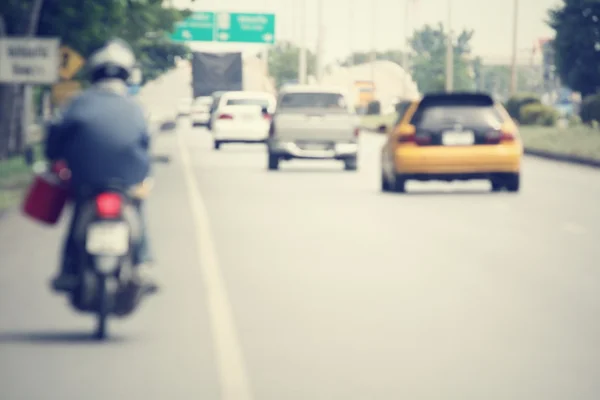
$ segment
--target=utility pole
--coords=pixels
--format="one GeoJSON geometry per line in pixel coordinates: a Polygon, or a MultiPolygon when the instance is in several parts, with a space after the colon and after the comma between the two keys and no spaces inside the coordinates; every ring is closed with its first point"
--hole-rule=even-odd
{"type": "Polygon", "coordinates": [[[447,93],[453,91],[453,80],[454,70],[453,66],[454,60],[453,35],[452,30],[452,0],[448,0],[448,19],[447,24],[448,28],[446,50],[446,70],[445,89],[447,93]]]}
{"type": "Polygon", "coordinates": [[[372,0],[373,4],[372,5],[372,12],[371,41],[372,41],[371,45],[370,60],[371,79],[373,86],[375,83],[375,72],[376,52],[375,47],[376,49],[376,25],[377,27],[376,15],[377,7],[376,0],[372,0]]]}
{"type": "Polygon", "coordinates": [[[513,7],[513,35],[511,69],[510,94],[513,95],[517,92],[517,65],[518,27],[518,8],[519,4],[518,0],[514,0],[513,7]]]}
{"type": "Polygon", "coordinates": [[[349,63],[348,67],[350,68],[354,66],[354,56],[353,33],[353,25],[354,15],[353,10],[354,4],[353,0],[348,0],[348,6],[349,15],[348,19],[349,27],[348,35],[349,49],[350,58],[349,59],[349,63]]]}
{"type": "Polygon", "coordinates": [[[300,10],[299,9],[300,25],[300,50],[299,57],[298,74],[298,78],[299,84],[307,84],[307,48],[306,31],[307,33],[306,24],[306,0],[299,0],[299,4],[300,10]]]}
{"type": "Polygon", "coordinates": [[[323,19],[323,0],[318,0],[317,5],[317,27],[318,31],[316,47],[317,58],[316,73],[316,79],[318,83],[321,83],[323,78],[323,70],[324,66],[323,53],[324,28],[323,19]]]}
{"type": "Polygon", "coordinates": [[[408,83],[409,71],[408,62],[409,40],[409,28],[408,24],[409,22],[410,0],[405,0],[404,25],[404,44],[402,52],[402,68],[404,71],[404,75],[402,84],[403,98],[408,98],[407,90],[408,88],[408,83]]]}

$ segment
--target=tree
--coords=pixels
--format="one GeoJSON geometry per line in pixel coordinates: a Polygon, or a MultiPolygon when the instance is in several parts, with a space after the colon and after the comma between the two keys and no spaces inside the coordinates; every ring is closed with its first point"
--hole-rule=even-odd
{"type": "MultiPolygon", "coordinates": [[[[489,93],[500,99],[507,99],[510,95],[510,89],[511,69],[509,65],[497,64],[484,64],[482,60],[478,57],[473,62],[473,68],[475,84],[478,91],[489,93]]],[[[541,68],[534,66],[520,66],[517,71],[517,86],[519,91],[530,92],[541,92],[543,88],[542,72],[541,68]]]]}
{"type": "MultiPolygon", "coordinates": [[[[163,6],[163,0],[105,0],[100,2],[75,0],[44,0],[39,15],[39,22],[33,32],[42,37],[59,37],[62,43],[87,56],[110,38],[121,37],[130,43],[139,60],[146,79],[155,77],[174,66],[174,57],[187,54],[187,46],[172,43],[165,39],[166,33],[172,30],[175,23],[189,15],[189,11],[183,11],[163,6]]],[[[19,109],[12,104],[21,104],[19,85],[0,85],[0,160],[13,151],[22,152],[22,136],[23,129],[19,126],[20,120],[14,111],[19,109]]],[[[34,0],[1,0],[0,5],[0,14],[5,23],[5,34],[12,36],[25,35],[35,13],[34,0]]]]}
{"type": "MultiPolygon", "coordinates": [[[[279,87],[288,81],[298,80],[298,72],[300,48],[291,42],[279,42],[274,47],[269,50],[268,57],[268,62],[270,75],[275,79],[276,86],[279,87]]],[[[308,76],[316,73],[316,55],[310,51],[307,51],[307,64],[308,76]]]]}
{"type": "Polygon", "coordinates": [[[558,74],[564,84],[576,91],[581,92],[583,96],[596,93],[600,88],[600,32],[598,28],[600,15],[600,3],[596,0],[563,0],[563,5],[549,10],[549,25],[557,32],[553,43],[555,52],[554,56],[558,74]]]}
{"type": "MultiPolygon", "coordinates": [[[[447,36],[441,23],[436,27],[426,25],[420,30],[415,32],[410,40],[410,44],[413,51],[411,59],[411,69],[413,78],[422,93],[443,91],[445,87],[446,49],[447,36]]],[[[470,90],[474,88],[474,81],[468,58],[470,51],[470,41],[474,33],[473,31],[462,31],[457,37],[453,46],[454,58],[454,72],[453,76],[454,90],[470,90]]]]}

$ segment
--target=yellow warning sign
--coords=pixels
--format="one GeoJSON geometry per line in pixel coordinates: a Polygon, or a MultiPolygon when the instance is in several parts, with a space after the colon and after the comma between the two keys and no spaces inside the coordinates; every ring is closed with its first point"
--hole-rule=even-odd
{"type": "Polygon", "coordinates": [[[84,58],[78,53],[74,50],[66,46],[62,46],[60,49],[60,57],[59,74],[61,78],[67,80],[73,78],[78,71],[82,68],[85,63],[84,58]]]}
{"type": "Polygon", "coordinates": [[[76,81],[64,81],[53,85],[52,90],[52,98],[54,106],[63,106],[67,102],[74,96],[80,92],[82,88],[80,82],[76,81]]]}

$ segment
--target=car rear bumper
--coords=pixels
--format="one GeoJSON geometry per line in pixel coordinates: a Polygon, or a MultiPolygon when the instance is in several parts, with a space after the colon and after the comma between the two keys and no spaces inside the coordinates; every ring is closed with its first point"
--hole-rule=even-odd
{"type": "Polygon", "coordinates": [[[210,118],[210,114],[206,113],[204,114],[200,113],[196,113],[191,115],[191,119],[193,124],[208,124],[210,118]]]}
{"type": "Polygon", "coordinates": [[[214,140],[232,142],[264,142],[267,138],[269,132],[265,129],[223,129],[213,128],[212,132],[214,140]]]}
{"type": "Polygon", "coordinates": [[[501,145],[483,145],[467,147],[457,147],[451,148],[443,146],[420,147],[416,146],[402,146],[396,150],[394,162],[396,173],[404,175],[413,175],[442,176],[446,175],[465,176],[486,176],[492,173],[515,173],[520,171],[523,149],[520,143],[501,145]]]}
{"type": "Polygon", "coordinates": [[[344,159],[356,157],[358,152],[358,142],[353,142],[333,143],[332,148],[328,149],[308,149],[304,147],[299,143],[292,141],[286,141],[272,140],[272,139],[268,141],[269,149],[269,153],[289,159],[344,159]]]}

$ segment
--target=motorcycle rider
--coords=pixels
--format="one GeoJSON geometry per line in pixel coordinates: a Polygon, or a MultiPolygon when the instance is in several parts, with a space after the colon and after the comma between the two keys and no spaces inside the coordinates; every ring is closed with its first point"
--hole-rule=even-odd
{"type": "Polygon", "coordinates": [[[113,182],[119,182],[125,187],[130,188],[142,222],[142,240],[134,261],[140,282],[147,289],[154,291],[157,287],[147,276],[141,280],[152,261],[148,240],[146,223],[142,211],[143,199],[149,192],[151,185],[150,173],[151,159],[149,152],[150,137],[144,110],[128,93],[128,82],[136,63],[135,55],[127,43],[117,39],[109,42],[89,57],[88,66],[92,86],[72,100],[64,110],[59,120],[49,126],[45,150],[46,157],[51,161],[65,160],[71,172],[71,183],[74,199],[74,208],[71,224],[65,241],[61,271],[51,284],[58,291],[70,291],[78,285],[78,267],[74,258],[74,228],[77,223],[81,203],[89,196],[89,188],[103,189],[113,182]]]}

